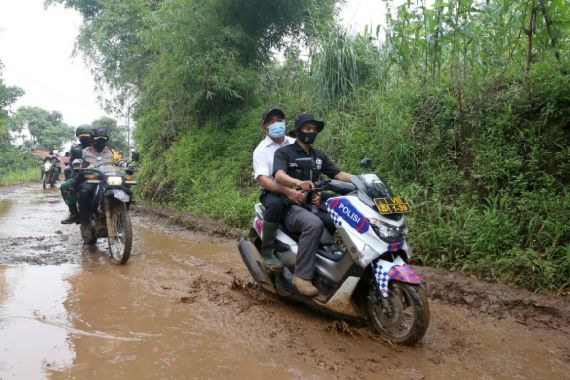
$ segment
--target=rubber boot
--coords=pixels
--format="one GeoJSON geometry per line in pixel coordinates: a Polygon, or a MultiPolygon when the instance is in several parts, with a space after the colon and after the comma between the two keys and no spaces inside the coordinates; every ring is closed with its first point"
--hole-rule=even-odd
{"type": "Polygon", "coordinates": [[[81,223],[81,229],[80,227],[82,239],[87,243],[90,244],[93,239],[93,235],[91,231],[91,227],[89,222],[89,224],[81,223]]]}
{"type": "Polygon", "coordinates": [[[262,256],[265,261],[266,268],[272,271],[281,271],[283,268],[283,263],[274,255],[275,249],[275,240],[279,224],[273,223],[264,222],[262,230],[262,241],[261,252],[262,256]]]}
{"type": "Polygon", "coordinates": [[[63,224],[71,224],[79,222],[80,218],[79,217],[79,213],[76,204],[72,205],[68,206],[70,213],[70,215],[65,219],[60,222],[63,224]]]}

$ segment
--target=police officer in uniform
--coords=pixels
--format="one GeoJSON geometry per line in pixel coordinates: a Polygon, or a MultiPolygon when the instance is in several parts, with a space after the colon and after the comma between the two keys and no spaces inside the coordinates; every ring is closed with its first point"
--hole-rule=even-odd
{"type": "MultiPolygon", "coordinates": [[[[96,128],[91,133],[92,146],[88,147],[83,150],[83,167],[97,168],[103,166],[110,166],[116,164],[113,151],[107,146],[109,138],[106,128],[96,128]]],[[[91,211],[91,202],[93,198],[96,185],[85,182],[81,182],[78,199],[80,220],[81,226],[81,233],[84,240],[88,241],[92,240],[90,215],[91,211]]]]}
{"type": "MultiPolygon", "coordinates": [[[[331,178],[350,183],[351,175],[342,171],[332,163],[326,155],[318,150],[311,148],[317,134],[323,130],[325,122],[316,120],[311,114],[302,114],[295,120],[295,127],[292,132],[297,138],[296,143],[279,148],[275,153],[273,171],[277,183],[285,187],[301,189],[309,191],[314,189],[314,184],[323,173],[331,178]],[[315,165],[311,179],[306,171],[297,164],[295,159],[309,157],[313,159],[315,165]]],[[[318,210],[316,215],[305,206],[305,202],[295,202],[285,214],[284,223],[287,229],[294,233],[301,233],[298,244],[298,249],[293,280],[293,284],[301,294],[311,297],[318,295],[318,290],[312,283],[315,268],[316,254],[323,228],[323,219],[327,225],[332,226],[332,222],[324,211],[318,210]]],[[[321,203],[320,194],[314,193],[311,202],[313,206],[317,206],[321,203]]]]}

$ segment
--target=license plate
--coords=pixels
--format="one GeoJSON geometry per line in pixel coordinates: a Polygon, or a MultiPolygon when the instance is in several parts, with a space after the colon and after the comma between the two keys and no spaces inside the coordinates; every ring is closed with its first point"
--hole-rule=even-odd
{"type": "Polygon", "coordinates": [[[400,197],[387,197],[383,198],[375,198],[374,201],[380,214],[406,213],[411,212],[411,207],[409,203],[404,198],[400,197]]]}

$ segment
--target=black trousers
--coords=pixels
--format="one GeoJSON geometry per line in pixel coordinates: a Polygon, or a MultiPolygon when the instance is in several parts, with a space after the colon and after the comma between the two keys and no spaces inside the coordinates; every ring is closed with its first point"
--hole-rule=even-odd
{"type": "MultiPolygon", "coordinates": [[[[261,202],[265,207],[264,220],[270,223],[282,223],[291,207],[291,205],[279,194],[269,192],[265,192],[260,198],[261,202]]],[[[336,228],[332,220],[325,209],[323,207],[319,207],[315,215],[321,220],[324,226],[331,234],[335,234],[336,228]]]]}
{"type": "Polygon", "coordinates": [[[82,225],[90,225],[91,204],[95,193],[96,184],[92,184],[84,182],[80,186],[78,197],[78,202],[80,219],[82,225]]]}
{"type": "Polygon", "coordinates": [[[281,223],[285,216],[287,210],[289,206],[281,195],[275,193],[269,192],[265,192],[260,196],[261,203],[265,206],[264,220],[269,223],[274,223],[278,224],[281,223]]]}

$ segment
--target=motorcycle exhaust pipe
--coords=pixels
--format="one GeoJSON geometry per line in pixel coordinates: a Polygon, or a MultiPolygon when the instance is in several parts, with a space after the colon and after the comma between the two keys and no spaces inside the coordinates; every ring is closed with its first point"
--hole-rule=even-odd
{"type": "Polygon", "coordinates": [[[264,261],[254,244],[243,237],[239,239],[238,248],[240,254],[250,273],[255,281],[260,284],[261,287],[273,293],[277,293],[267,271],[264,266],[264,261]]]}

